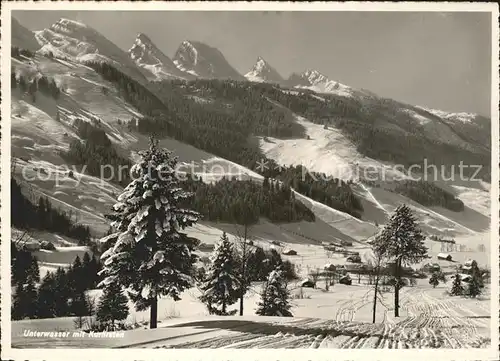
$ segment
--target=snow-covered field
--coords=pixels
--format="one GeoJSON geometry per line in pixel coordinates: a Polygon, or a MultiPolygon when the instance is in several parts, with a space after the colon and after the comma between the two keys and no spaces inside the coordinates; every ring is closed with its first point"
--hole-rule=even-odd
{"type": "MultiPolygon", "coordinates": [[[[13,347],[116,347],[209,348],[380,348],[439,348],[487,347],[489,343],[490,317],[490,291],[488,286],[482,296],[476,300],[449,296],[445,292],[451,288],[450,282],[431,289],[426,279],[418,281],[418,286],[403,288],[401,296],[402,308],[398,320],[392,315],[393,292],[384,293],[383,299],[378,303],[375,324],[371,324],[372,314],[373,290],[365,277],[351,274],[353,281],[351,286],[336,284],[326,292],[323,281],[319,280],[317,289],[299,288],[297,281],[290,284],[294,318],[279,318],[254,316],[260,298],[261,284],[254,283],[245,298],[245,316],[216,317],[208,315],[206,308],[198,299],[200,291],[196,288],[185,291],[178,302],[165,298],[159,300],[159,329],[148,330],[149,311],[136,311],[129,302],[131,313],[126,322],[142,324],[140,328],[124,332],[124,338],[91,339],[72,338],[58,339],[30,338],[22,335],[25,330],[49,331],[54,330],[75,330],[72,317],[52,319],[16,321],[12,323],[13,347]]],[[[301,227],[282,229],[281,238],[275,237],[276,227],[264,222],[252,228],[252,233],[255,243],[265,248],[274,247],[278,249],[291,248],[297,251],[296,256],[282,256],[296,264],[300,275],[305,278],[309,273],[322,268],[328,263],[346,264],[345,256],[327,253],[323,246],[306,239],[299,240],[292,235],[301,227]],[[281,247],[270,244],[280,238],[281,247]],[[286,234],[291,238],[286,242],[286,234]]],[[[230,240],[240,231],[233,225],[211,224],[196,224],[187,233],[208,244],[214,244],[220,237],[222,229],[227,230],[230,240]]],[[[60,247],[54,252],[43,251],[44,260],[70,262],[66,257],[70,253],[84,251],[77,247],[68,247],[67,252],[60,247]]],[[[356,241],[350,249],[358,251],[366,262],[371,257],[369,247],[356,241]]],[[[434,257],[430,261],[440,263],[444,271],[454,270],[456,263],[438,260],[434,257]]],[[[464,258],[474,257],[481,263],[489,257],[478,258],[478,252],[469,252],[464,258]]],[[[89,291],[91,296],[100,297],[102,290],[89,291]]],[[[437,245],[429,244],[434,255],[440,251],[437,245]]]]}
{"type": "MultiPolygon", "coordinates": [[[[294,318],[264,317],[254,315],[259,297],[260,285],[254,285],[245,299],[245,316],[228,316],[224,317],[208,316],[205,307],[196,299],[200,292],[194,288],[183,293],[182,300],[177,302],[162,298],[159,303],[159,329],[151,330],[145,327],[124,332],[124,337],[111,339],[74,338],[58,339],[29,338],[22,335],[24,331],[75,330],[72,318],[16,321],[12,323],[13,347],[99,347],[236,348],[453,348],[489,347],[490,314],[489,293],[476,300],[446,296],[449,284],[432,288],[422,279],[420,286],[402,288],[400,318],[395,318],[391,309],[393,293],[386,293],[383,300],[377,304],[376,323],[372,324],[372,303],[373,292],[369,286],[355,282],[350,286],[336,284],[327,291],[323,289],[303,289],[301,298],[299,290],[292,285],[294,318]]],[[[148,321],[148,312],[136,312],[131,308],[130,322],[148,321]]]]}

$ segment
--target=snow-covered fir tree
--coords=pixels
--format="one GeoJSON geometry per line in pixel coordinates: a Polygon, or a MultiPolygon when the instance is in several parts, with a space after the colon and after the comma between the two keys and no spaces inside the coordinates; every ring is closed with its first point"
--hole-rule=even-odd
{"type": "Polygon", "coordinates": [[[56,303],[56,297],[55,293],[56,289],[56,282],[54,274],[49,271],[43,278],[38,290],[38,295],[37,302],[39,310],[38,316],[41,318],[49,318],[57,316],[56,303]]]}
{"type": "Polygon", "coordinates": [[[438,275],[435,271],[431,276],[429,280],[429,284],[433,286],[434,289],[438,284],[439,286],[439,280],[438,275]]]}
{"type": "Polygon", "coordinates": [[[466,294],[471,297],[474,298],[478,296],[482,293],[482,288],[484,287],[481,273],[477,265],[477,263],[473,263],[471,269],[471,279],[466,290],[466,294]]]}
{"type": "Polygon", "coordinates": [[[120,321],[126,319],[129,313],[128,300],[118,283],[111,283],[105,287],[103,294],[97,307],[96,317],[98,321],[107,324],[113,331],[115,327],[115,321],[120,321]]]}
{"type": "Polygon", "coordinates": [[[456,273],[454,277],[453,278],[452,288],[451,289],[450,294],[454,296],[463,295],[464,291],[464,286],[463,288],[461,277],[459,273],[456,273]]]}
{"type": "Polygon", "coordinates": [[[135,303],[137,309],[142,310],[150,307],[150,328],[157,328],[157,304],[159,296],[167,296],[179,301],[181,292],[193,285],[193,275],[196,258],[194,252],[195,242],[180,231],[198,222],[199,213],[182,207],[183,202],[192,195],[178,186],[177,158],[172,156],[170,151],[158,147],[158,141],[151,137],[149,149],[139,153],[141,160],[131,168],[132,181],[118,198],[118,202],[113,207],[114,213],[108,217],[113,220],[112,226],[116,232],[102,239],[110,248],[100,256],[104,263],[101,273],[104,277],[100,285],[107,285],[116,282],[129,291],[129,296],[135,303]]]}
{"type": "Polygon", "coordinates": [[[37,302],[37,290],[33,278],[29,277],[26,284],[19,283],[17,284],[13,298],[12,307],[12,319],[18,320],[22,319],[27,318],[31,319],[37,316],[38,311],[37,302]]]}
{"type": "Polygon", "coordinates": [[[237,301],[240,294],[240,282],[239,278],[236,274],[238,268],[237,267],[233,246],[224,231],[210,258],[209,268],[203,281],[200,287],[202,294],[200,299],[207,307],[210,314],[223,315],[235,314],[237,310],[229,311],[226,309],[237,301]]]}
{"type": "Polygon", "coordinates": [[[399,291],[403,285],[401,277],[402,273],[402,267],[408,265],[417,263],[428,258],[428,250],[424,243],[425,237],[418,225],[416,219],[408,206],[403,204],[397,208],[391,217],[388,223],[374,241],[373,245],[377,253],[383,255],[386,259],[395,261],[394,274],[395,281],[394,285],[395,291],[394,301],[395,317],[399,317],[399,291]]]}
{"type": "Polygon", "coordinates": [[[293,317],[293,316],[290,310],[291,306],[289,302],[290,298],[290,294],[287,288],[287,283],[280,265],[278,265],[269,275],[261,295],[261,301],[259,302],[256,314],[263,316],[270,316],[293,317]]]}

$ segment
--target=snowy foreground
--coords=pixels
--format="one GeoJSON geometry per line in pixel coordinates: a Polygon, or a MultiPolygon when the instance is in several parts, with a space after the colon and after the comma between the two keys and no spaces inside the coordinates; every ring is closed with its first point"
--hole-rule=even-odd
{"type": "MultiPolygon", "coordinates": [[[[123,332],[122,337],[71,337],[63,338],[23,337],[24,331],[74,331],[73,318],[16,321],[12,323],[12,345],[16,348],[42,347],[47,348],[67,347],[170,348],[471,348],[490,347],[490,318],[489,289],[477,300],[449,296],[444,293],[450,285],[441,285],[434,289],[427,284],[427,280],[422,280],[418,286],[404,288],[402,292],[400,319],[395,319],[391,308],[393,293],[386,293],[382,302],[377,304],[377,323],[371,324],[373,295],[369,286],[355,283],[351,286],[336,285],[327,292],[321,289],[303,289],[301,296],[298,288],[292,291],[294,298],[292,311],[295,317],[289,318],[254,316],[254,310],[259,299],[258,288],[248,295],[245,304],[245,316],[209,316],[201,303],[196,298],[198,294],[197,290],[190,290],[184,293],[182,301],[176,302],[163,298],[159,305],[159,328],[151,330],[144,327],[123,332]]],[[[137,312],[129,316],[137,322],[148,321],[148,312],[137,312]]]]}

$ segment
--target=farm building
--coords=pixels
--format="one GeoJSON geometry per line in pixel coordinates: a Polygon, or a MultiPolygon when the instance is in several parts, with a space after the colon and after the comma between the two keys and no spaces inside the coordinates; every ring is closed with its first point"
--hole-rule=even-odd
{"type": "Polygon", "coordinates": [[[284,255],[297,255],[297,252],[295,250],[291,249],[286,249],[288,250],[285,250],[281,253],[284,255]]]}
{"type": "Polygon", "coordinates": [[[361,263],[361,257],[358,255],[352,255],[346,258],[347,263],[348,262],[355,263],[361,263]]]}
{"type": "Polygon", "coordinates": [[[342,246],[342,242],[339,240],[338,242],[328,241],[326,241],[322,242],[322,246],[325,248],[330,247],[336,247],[341,248],[342,246]]]}
{"type": "Polygon", "coordinates": [[[470,274],[472,271],[473,267],[477,267],[477,262],[474,260],[469,259],[463,264],[465,265],[460,266],[461,271],[465,274],[470,274]]]}
{"type": "Polygon", "coordinates": [[[431,265],[431,271],[436,271],[436,272],[441,270],[441,268],[439,264],[435,263],[434,263],[432,264],[431,265]]]}
{"type": "Polygon", "coordinates": [[[437,256],[438,260],[443,260],[452,261],[452,256],[450,254],[446,253],[439,253],[437,256]]]}
{"type": "Polygon", "coordinates": [[[339,279],[339,283],[342,284],[346,285],[350,285],[352,284],[352,280],[349,275],[346,275],[344,276],[339,279]]]}
{"type": "Polygon", "coordinates": [[[348,272],[356,272],[356,273],[364,270],[364,265],[357,263],[355,264],[348,264],[344,265],[344,269],[348,272]]]}
{"type": "Polygon", "coordinates": [[[371,272],[375,270],[373,269],[375,269],[373,265],[367,264],[362,264],[361,267],[362,270],[366,272],[371,272]]]}
{"type": "Polygon", "coordinates": [[[315,288],[315,284],[312,280],[308,279],[304,280],[300,283],[301,288],[302,287],[311,288],[315,288]]]}
{"type": "Polygon", "coordinates": [[[335,265],[331,264],[327,264],[324,266],[324,270],[327,271],[335,271],[336,269],[335,265]]]}
{"type": "Polygon", "coordinates": [[[41,249],[41,243],[35,240],[32,240],[30,241],[23,242],[22,247],[30,251],[37,251],[41,249]]]}
{"type": "Polygon", "coordinates": [[[474,260],[471,259],[467,260],[464,264],[464,266],[470,267],[475,266],[477,266],[477,262],[474,260]]]}
{"type": "Polygon", "coordinates": [[[198,247],[199,250],[203,252],[212,252],[214,250],[215,246],[214,244],[200,243],[198,247]]]}
{"type": "Polygon", "coordinates": [[[424,265],[422,269],[427,272],[437,272],[441,270],[441,268],[439,264],[435,263],[429,263],[425,265],[424,265]]]}

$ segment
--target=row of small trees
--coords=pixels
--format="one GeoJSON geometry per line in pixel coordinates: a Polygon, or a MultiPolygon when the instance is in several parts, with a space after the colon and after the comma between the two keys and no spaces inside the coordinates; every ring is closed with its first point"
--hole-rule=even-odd
{"type": "Polygon", "coordinates": [[[31,51],[30,50],[12,46],[11,49],[11,56],[15,58],[21,59],[22,56],[30,58],[33,58],[35,55],[35,53],[31,51]]]}
{"type": "Polygon", "coordinates": [[[27,251],[16,251],[17,255],[12,266],[12,276],[15,286],[12,309],[12,319],[37,318],[49,318],[75,315],[80,316],[87,315],[90,311],[90,301],[84,292],[96,287],[98,280],[99,263],[95,257],[85,253],[82,260],[77,256],[71,266],[66,270],[60,267],[54,272],[48,272],[40,282],[38,266],[34,267],[37,258],[30,255],[26,256],[27,251]]]}
{"type": "Polygon", "coordinates": [[[479,273],[473,272],[470,282],[468,282],[466,287],[463,285],[460,274],[457,273],[454,277],[450,293],[450,295],[455,296],[466,296],[474,298],[482,294],[482,288],[484,287],[482,279],[479,273]]]}
{"type": "Polygon", "coordinates": [[[94,255],[84,254],[81,261],[78,255],[71,266],[66,270],[60,267],[54,272],[48,272],[40,282],[39,270],[36,257],[32,256],[30,251],[18,250],[13,246],[14,254],[12,269],[12,277],[15,288],[12,309],[12,319],[17,320],[27,318],[48,318],[70,316],[76,316],[75,323],[81,329],[84,325],[84,316],[94,316],[99,323],[91,323],[103,328],[113,329],[117,326],[114,322],[125,319],[129,315],[128,300],[118,283],[112,283],[105,286],[103,294],[97,305],[94,298],[88,296],[86,291],[95,289],[99,280],[98,273],[101,267],[99,262],[94,255]]]}
{"type": "Polygon", "coordinates": [[[16,74],[14,69],[11,73],[11,88],[14,89],[19,88],[22,93],[27,93],[32,96],[32,101],[36,103],[36,95],[37,91],[39,91],[46,95],[51,97],[57,100],[60,96],[61,90],[53,78],[50,79],[45,76],[38,77],[31,80],[24,76],[20,74],[16,74]]]}
{"type": "MultiPolygon", "coordinates": [[[[474,298],[482,294],[482,289],[484,286],[483,280],[478,268],[477,265],[472,270],[472,274],[469,282],[464,285],[461,275],[457,272],[453,277],[453,282],[449,294],[453,296],[465,296],[469,297],[474,298]]],[[[446,282],[444,274],[440,273],[433,273],[428,283],[435,287],[441,282],[446,282]]]]}
{"type": "MultiPolygon", "coordinates": [[[[238,310],[228,310],[228,307],[236,303],[239,298],[242,302],[244,296],[250,285],[249,279],[245,277],[237,263],[241,264],[241,260],[238,260],[232,244],[224,231],[220,240],[217,244],[211,256],[209,268],[205,276],[200,281],[200,289],[202,293],[200,299],[206,306],[210,314],[221,315],[231,315],[236,314],[238,310]]],[[[289,292],[287,288],[287,279],[283,267],[283,263],[279,262],[274,267],[267,277],[261,295],[261,300],[258,305],[257,314],[271,316],[291,316],[289,300],[289,292]]],[[[242,314],[242,307],[239,312],[242,314]]]]}

